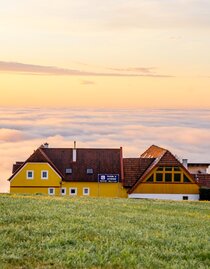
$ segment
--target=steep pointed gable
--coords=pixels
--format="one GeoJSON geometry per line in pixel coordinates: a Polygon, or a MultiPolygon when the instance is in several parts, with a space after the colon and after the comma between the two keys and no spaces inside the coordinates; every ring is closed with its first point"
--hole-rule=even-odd
{"type": "Polygon", "coordinates": [[[159,166],[177,166],[181,167],[192,181],[193,182],[197,184],[197,183],[192,175],[185,167],[171,152],[167,150],[163,156],[161,158],[158,163],[159,166]]]}
{"type": "Polygon", "coordinates": [[[37,149],[26,161],[27,162],[48,162],[48,160],[41,150],[41,147],[37,149]]]}
{"type": "Polygon", "coordinates": [[[139,179],[128,192],[128,193],[132,193],[135,188],[142,182],[143,182],[150,173],[158,166],[178,166],[182,168],[191,180],[193,182],[197,184],[197,183],[193,177],[190,173],[174,155],[169,151],[163,148],[158,147],[158,146],[153,145],[141,155],[141,159],[142,157],[146,158],[153,159],[153,161],[149,167],[145,171],[139,179]]]}
{"type": "Polygon", "coordinates": [[[162,148],[155,145],[151,145],[142,155],[141,153],[140,158],[125,158],[123,159],[124,167],[124,178],[125,176],[124,182],[124,186],[127,187],[133,187],[144,175],[149,173],[155,166],[158,160],[165,154],[166,150],[162,148]]]}
{"type": "Polygon", "coordinates": [[[41,162],[45,163],[45,162],[49,163],[56,172],[63,178],[63,176],[59,170],[57,168],[52,162],[49,158],[42,150],[42,146],[40,146],[37,150],[35,150],[31,156],[24,162],[19,166],[8,180],[8,181],[12,180],[17,173],[24,167],[26,163],[37,163],[35,162],[43,163],[41,162]]]}
{"type": "Polygon", "coordinates": [[[180,162],[170,151],[166,150],[166,151],[160,159],[158,163],[159,166],[181,166],[179,165],[183,166],[180,162]]]}
{"type": "Polygon", "coordinates": [[[142,153],[140,157],[143,158],[159,158],[163,156],[167,150],[158,146],[154,145],[150,146],[143,154],[142,153]]]}

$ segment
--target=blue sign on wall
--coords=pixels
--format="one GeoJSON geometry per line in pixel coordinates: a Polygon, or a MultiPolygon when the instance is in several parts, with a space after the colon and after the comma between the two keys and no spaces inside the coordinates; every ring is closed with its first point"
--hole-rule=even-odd
{"type": "Polygon", "coordinates": [[[119,182],[119,174],[98,174],[98,182],[103,183],[115,183],[119,182]]]}

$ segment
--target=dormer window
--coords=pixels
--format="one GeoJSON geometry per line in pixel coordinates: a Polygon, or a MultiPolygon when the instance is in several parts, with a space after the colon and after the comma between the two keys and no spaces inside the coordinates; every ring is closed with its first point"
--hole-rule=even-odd
{"type": "Polygon", "coordinates": [[[93,173],[93,169],[92,168],[88,168],[87,170],[87,174],[90,175],[94,174],[93,173]]]}
{"type": "Polygon", "coordinates": [[[66,168],[65,173],[68,174],[72,174],[72,168],[66,168]]]}

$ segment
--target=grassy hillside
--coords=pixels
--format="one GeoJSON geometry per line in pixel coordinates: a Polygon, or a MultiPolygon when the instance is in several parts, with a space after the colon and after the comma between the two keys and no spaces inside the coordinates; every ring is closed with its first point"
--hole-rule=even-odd
{"type": "Polygon", "coordinates": [[[60,198],[39,196],[0,195],[0,268],[162,268],[210,268],[210,202],[172,202],[141,200],[115,199],[73,198],[60,198]]]}

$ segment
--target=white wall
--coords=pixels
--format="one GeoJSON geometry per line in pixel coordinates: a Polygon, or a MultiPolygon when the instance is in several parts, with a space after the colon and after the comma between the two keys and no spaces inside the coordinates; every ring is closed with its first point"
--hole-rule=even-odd
{"type": "Polygon", "coordinates": [[[183,196],[187,196],[188,198],[188,200],[199,200],[199,194],[146,194],[136,193],[134,194],[129,194],[128,197],[131,198],[149,199],[154,199],[171,200],[183,200],[183,196]]]}

